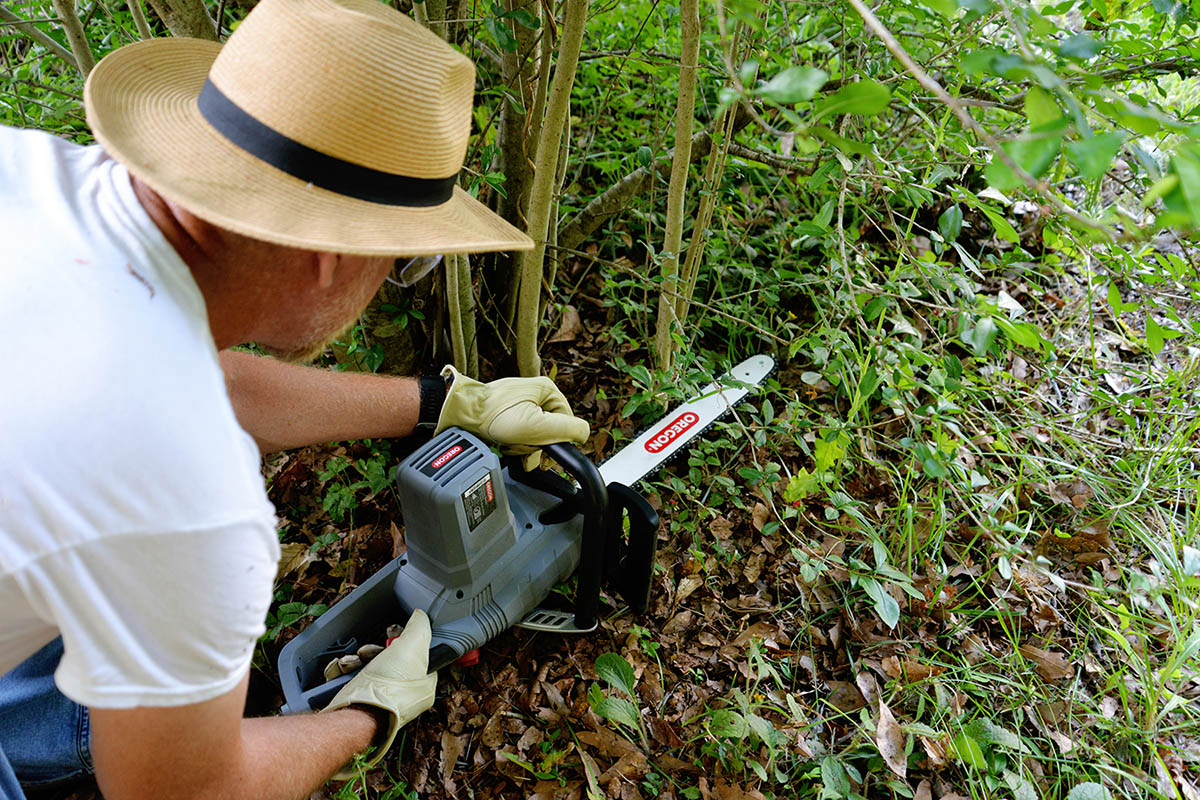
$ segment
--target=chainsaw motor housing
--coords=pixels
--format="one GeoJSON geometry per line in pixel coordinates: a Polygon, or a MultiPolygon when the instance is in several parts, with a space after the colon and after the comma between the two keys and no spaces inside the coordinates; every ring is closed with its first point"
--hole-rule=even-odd
{"type": "Polygon", "coordinates": [[[433,629],[432,662],[453,661],[520,621],[545,598],[554,585],[570,576],[580,558],[582,517],[577,515],[556,524],[544,524],[538,519],[542,511],[558,502],[556,498],[510,479],[497,456],[480,440],[465,431],[451,429],[411,455],[395,472],[405,517],[407,552],[402,558],[394,583],[395,596],[406,610],[426,609],[433,629]]]}
{"type": "Polygon", "coordinates": [[[393,472],[405,518],[407,551],[375,574],[286,645],[279,657],[280,678],[286,700],[285,713],[322,708],[351,676],[345,675],[326,682],[323,673],[325,664],[368,643],[382,643],[387,625],[405,621],[417,607],[428,612],[432,629],[430,671],[444,667],[518,623],[544,600],[554,585],[570,577],[581,560],[585,520],[603,521],[607,508],[587,508],[543,522],[546,510],[560,506],[562,498],[514,478],[482,440],[458,428],[449,428],[410,455],[393,472]]]}

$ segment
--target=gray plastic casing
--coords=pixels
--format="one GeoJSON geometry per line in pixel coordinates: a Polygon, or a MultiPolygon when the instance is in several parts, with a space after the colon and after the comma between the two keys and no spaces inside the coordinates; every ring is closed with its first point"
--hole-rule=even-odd
{"type": "Polygon", "coordinates": [[[285,699],[285,714],[324,707],[350,675],[325,683],[322,672],[328,661],[368,643],[383,643],[383,632],[389,624],[404,622],[415,608],[426,610],[432,624],[431,669],[442,667],[500,634],[538,607],[556,583],[568,578],[579,565],[583,519],[578,515],[562,523],[543,525],[537,517],[559,499],[511,479],[497,456],[478,437],[451,427],[411,454],[394,472],[406,526],[407,552],[392,561],[318,619],[285,646],[279,657],[280,677],[285,699]]]}

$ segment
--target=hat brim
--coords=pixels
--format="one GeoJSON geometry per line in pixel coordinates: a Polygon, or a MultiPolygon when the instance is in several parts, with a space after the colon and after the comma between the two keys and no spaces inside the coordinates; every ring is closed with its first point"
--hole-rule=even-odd
{"type": "Polygon", "coordinates": [[[449,201],[433,207],[391,206],[367,202],[316,187],[268,165],[228,141],[201,116],[196,101],[221,44],[197,39],[166,38],[143,41],[112,52],[91,71],[85,89],[85,107],[92,131],[105,150],[158,193],[213,224],[250,237],[292,247],[345,254],[395,256],[530,249],[534,242],[458,186],[449,201]]]}

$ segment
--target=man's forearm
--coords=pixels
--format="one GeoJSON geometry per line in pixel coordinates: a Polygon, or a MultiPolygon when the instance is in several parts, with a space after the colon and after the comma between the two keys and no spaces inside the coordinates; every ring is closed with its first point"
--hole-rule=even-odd
{"type": "Polygon", "coordinates": [[[420,400],[416,379],[341,372],[295,365],[238,351],[225,350],[220,355],[230,397],[239,422],[257,441],[261,450],[267,452],[348,439],[398,437],[409,435],[418,421],[420,400]]]}
{"type": "Polygon", "coordinates": [[[91,709],[93,757],[97,782],[108,800],[143,800],[147,798],[174,798],[178,800],[302,800],[377,739],[385,716],[356,706],[322,714],[246,719],[240,716],[248,684],[245,679],[235,690],[211,701],[187,706],[122,709],[91,709]]]}
{"type": "Polygon", "coordinates": [[[302,715],[268,718],[247,718],[242,723],[245,759],[243,777],[246,783],[242,797],[287,800],[305,798],[327,781],[331,775],[351,761],[355,755],[366,750],[375,739],[381,722],[373,713],[354,707],[319,715],[302,715]]]}

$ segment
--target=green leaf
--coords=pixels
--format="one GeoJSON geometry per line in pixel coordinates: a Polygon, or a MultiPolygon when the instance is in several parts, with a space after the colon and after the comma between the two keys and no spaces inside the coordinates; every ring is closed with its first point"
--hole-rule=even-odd
{"type": "Polygon", "coordinates": [[[814,126],[807,129],[808,132],[825,141],[839,150],[860,155],[870,155],[872,151],[868,145],[840,136],[825,126],[814,126]]]}
{"type": "Polygon", "coordinates": [[[1186,202],[1186,208],[1191,217],[1193,225],[1200,225],[1200,158],[1195,149],[1183,149],[1172,159],[1172,164],[1179,177],[1179,187],[1186,202]]]}
{"type": "MultiPolygon", "coordinates": [[[[1015,163],[1035,178],[1042,176],[1050,167],[1058,153],[1066,123],[1062,117],[1054,121],[1030,130],[1019,138],[1002,145],[1003,149],[1015,163]]],[[[1005,191],[1024,185],[1024,181],[999,157],[993,157],[985,172],[985,176],[990,186],[1005,191]]]]}
{"type": "Polygon", "coordinates": [[[774,747],[778,732],[774,725],[768,720],[755,714],[751,713],[745,718],[750,729],[761,742],[769,747],[774,747]]]}
{"type": "Polygon", "coordinates": [[[812,99],[819,90],[829,79],[829,74],[818,68],[802,66],[793,66],[776,75],[772,79],[756,90],[757,94],[770,101],[782,105],[789,105],[812,99]]]}
{"type": "Polygon", "coordinates": [[[1000,238],[1014,243],[1019,243],[1020,238],[1014,227],[1000,214],[986,205],[980,204],[977,207],[988,219],[996,233],[1000,238]]]}
{"type": "Polygon", "coordinates": [[[1000,317],[996,317],[992,319],[1007,337],[1017,345],[1037,350],[1044,350],[1049,348],[1049,343],[1035,325],[1025,322],[1016,322],[1000,317]]]}
{"type": "Polygon", "coordinates": [[[963,733],[976,741],[997,745],[1004,748],[1024,753],[1030,753],[1028,746],[1015,734],[996,724],[992,720],[978,716],[963,728],[963,733]]]}
{"type": "Polygon", "coordinates": [[[626,726],[635,730],[639,727],[636,708],[631,701],[620,698],[605,697],[591,705],[595,713],[603,718],[626,726]]]}
{"type": "Polygon", "coordinates": [[[814,113],[814,120],[830,114],[854,114],[871,115],[880,113],[887,108],[891,98],[890,90],[886,85],[871,79],[865,79],[846,85],[820,103],[814,113]]]}
{"type": "Polygon", "coordinates": [[[821,762],[821,778],[823,786],[823,797],[841,798],[848,796],[852,788],[849,778],[844,767],[832,756],[825,756],[821,762]]]}
{"type": "Polygon", "coordinates": [[[984,48],[966,53],[962,56],[959,63],[962,70],[973,77],[980,77],[986,75],[997,74],[994,70],[994,66],[998,57],[1005,54],[1001,50],[994,48],[984,48]]]}
{"type": "Polygon", "coordinates": [[[1119,289],[1116,284],[1110,282],[1107,291],[1107,300],[1114,314],[1118,315],[1122,313],[1139,308],[1139,303],[1125,303],[1122,299],[1119,289]]]}
{"type": "Polygon", "coordinates": [[[805,468],[800,468],[789,480],[783,495],[785,502],[796,503],[820,490],[820,482],[818,476],[811,473],[805,468]]]}
{"type": "Polygon", "coordinates": [[[984,357],[993,345],[999,332],[995,320],[988,316],[980,318],[973,327],[966,330],[962,337],[963,341],[971,347],[973,355],[978,358],[984,357]]]}
{"type": "Polygon", "coordinates": [[[1066,143],[1065,148],[1068,159],[1085,180],[1095,180],[1103,176],[1111,167],[1117,153],[1126,140],[1124,133],[1114,131],[1096,135],[1079,141],[1066,143]]]}
{"type": "Polygon", "coordinates": [[[1058,51],[1061,56],[1068,59],[1079,61],[1086,61],[1098,55],[1102,49],[1102,45],[1086,33],[1079,33],[1066,38],[1059,47],[1058,51]]]}
{"type": "Polygon", "coordinates": [[[957,239],[962,228],[963,216],[961,208],[956,204],[946,209],[940,216],[938,220],[938,225],[939,231],[946,242],[951,242],[957,239]]]}
{"type": "Polygon", "coordinates": [[[882,586],[880,582],[872,578],[860,578],[860,582],[869,596],[874,601],[875,611],[888,628],[893,628],[898,624],[900,613],[899,605],[895,598],[882,586]]]}
{"type": "Polygon", "coordinates": [[[957,758],[979,771],[985,770],[987,765],[986,758],[981,746],[975,739],[964,733],[961,733],[951,742],[957,758]]]}
{"type": "Polygon", "coordinates": [[[1024,109],[1030,128],[1034,130],[1059,120],[1063,117],[1058,106],[1051,95],[1045,91],[1035,86],[1030,88],[1026,95],[1024,102],[1024,109]]]}
{"type": "Polygon", "coordinates": [[[1101,784],[1093,782],[1084,782],[1073,787],[1067,796],[1067,800],[1110,800],[1110,796],[1106,788],[1101,784]]]}
{"type": "Polygon", "coordinates": [[[1178,331],[1160,326],[1148,312],[1147,316],[1145,330],[1147,345],[1153,354],[1157,354],[1161,352],[1165,344],[1165,340],[1180,337],[1182,334],[1178,331]]]}
{"type": "Polygon", "coordinates": [[[745,718],[737,711],[730,709],[719,709],[711,712],[708,722],[709,729],[713,735],[724,738],[737,739],[744,739],[749,731],[749,726],[745,718]]]}
{"type": "Polygon", "coordinates": [[[634,698],[634,690],[635,676],[633,668],[625,658],[616,653],[609,652],[601,655],[595,659],[595,668],[598,676],[612,687],[620,690],[630,697],[634,698]]]}

